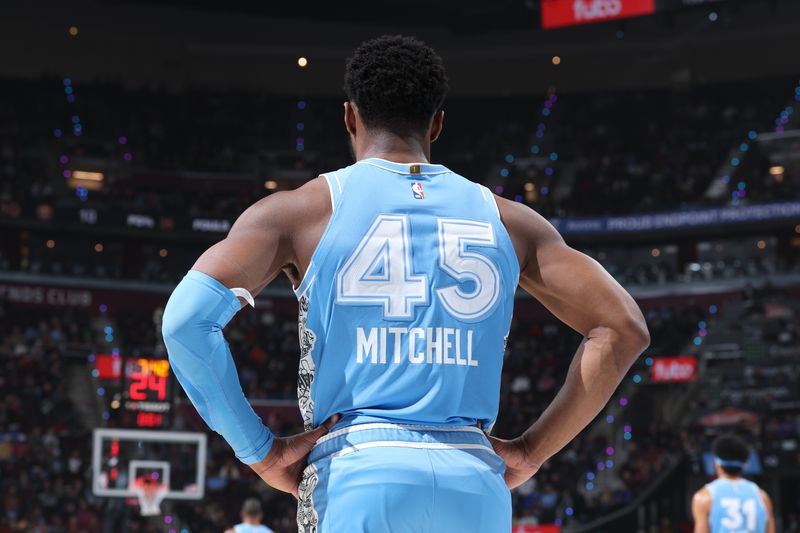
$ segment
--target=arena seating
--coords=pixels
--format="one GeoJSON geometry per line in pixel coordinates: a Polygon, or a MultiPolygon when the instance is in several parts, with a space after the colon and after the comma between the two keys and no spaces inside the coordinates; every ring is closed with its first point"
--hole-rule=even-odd
{"type": "MultiPolygon", "coordinates": [[[[13,452],[0,461],[4,481],[13,479],[31,465],[38,465],[26,486],[2,482],[5,527],[36,523],[69,529],[54,512],[53,502],[22,498],[19,490],[35,493],[46,484],[59,487],[63,503],[75,506],[80,524],[91,524],[100,509],[111,504],[92,497],[86,487],[89,480],[88,459],[74,444],[88,438],[90,430],[85,421],[76,420],[70,398],[65,395],[66,381],[73,375],[84,375],[87,390],[89,381],[85,355],[97,341],[99,333],[87,314],[72,313],[55,320],[49,312],[4,305],[1,312],[17,316],[17,326],[4,326],[2,399],[0,406],[6,449],[13,446],[13,452]],[[48,376],[48,380],[33,382],[33,376],[48,376]]],[[[613,480],[593,494],[582,487],[584,474],[605,457],[605,449],[614,442],[590,429],[545,466],[537,477],[514,493],[516,517],[546,523],[558,520],[585,522],[625,504],[660,471],[668,454],[676,449],[680,434],[663,427],[642,427],[624,454],[620,450],[613,480]]],[[[511,332],[504,371],[500,416],[493,433],[504,438],[516,435],[541,413],[563,380],[579,336],[567,328],[549,320],[516,319],[511,332]]],[[[227,331],[245,392],[251,400],[294,399],[297,357],[296,324],[291,312],[266,310],[238,315],[227,331]]],[[[281,531],[292,531],[294,501],[267,488],[244,467],[234,460],[226,443],[212,434],[207,476],[215,504],[173,504],[172,510],[194,531],[215,531],[233,518],[242,497],[254,492],[267,502],[268,522],[281,531]]],[[[656,353],[672,353],[688,342],[698,311],[661,306],[647,310],[656,353]]],[[[164,352],[151,313],[125,313],[113,317],[115,334],[122,351],[138,354],[164,352]]],[[[281,426],[277,429],[284,434],[301,430],[299,426],[281,426]]],[[[120,516],[133,516],[133,509],[119,508],[120,516]]],[[[606,426],[602,415],[594,425],[606,426]]],[[[116,424],[114,416],[107,423],[116,424]]]]}
{"type": "MultiPolygon", "coordinates": [[[[216,93],[194,89],[178,92],[154,89],[131,90],[103,84],[84,84],[69,79],[78,99],[69,108],[59,95],[63,80],[51,79],[38,81],[4,80],[0,108],[0,200],[13,201],[29,210],[44,201],[147,211],[157,216],[184,213],[231,219],[268,191],[263,187],[266,180],[277,180],[278,188],[291,188],[318,173],[350,164],[337,99],[296,100],[236,92],[216,93]],[[82,199],[53,176],[80,163],[103,167],[108,175],[107,187],[82,199]],[[56,132],[49,142],[41,141],[41,131],[56,132]],[[79,137],[72,130],[75,119],[81,128],[79,137]],[[191,198],[183,193],[190,186],[191,198]]],[[[477,102],[454,98],[446,104],[450,128],[435,146],[434,157],[472,179],[493,185],[499,194],[528,203],[547,217],[679,209],[712,201],[704,195],[733,148],[748,140],[749,132],[771,132],[777,103],[792,103],[793,80],[775,79],[766,81],[729,83],[682,91],[646,90],[612,93],[542,95],[538,98],[509,97],[477,102]]],[[[791,167],[779,179],[768,172],[768,160],[754,147],[748,169],[746,202],[794,198],[800,191],[799,178],[791,167]]]]}
{"type": "Polygon", "coordinates": [[[68,355],[78,349],[84,352],[90,344],[92,334],[86,317],[66,315],[61,318],[0,305],[0,429],[0,499],[3,513],[0,517],[0,531],[98,531],[99,519],[88,488],[90,451],[85,445],[89,433],[78,416],[67,393],[67,368],[72,364],[68,355]],[[15,319],[12,323],[8,316],[13,312],[15,319]]]}

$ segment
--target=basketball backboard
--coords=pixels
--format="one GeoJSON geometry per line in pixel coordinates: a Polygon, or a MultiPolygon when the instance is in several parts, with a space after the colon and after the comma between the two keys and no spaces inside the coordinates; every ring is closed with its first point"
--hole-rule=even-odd
{"type": "Polygon", "coordinates": [[[202,499],[204,495],[207,438],[204,433],[147,430],[99,428],[93,431],[93,492],[96,496],[130,498],[138,498],[142,515],[160,514],[160,504],[163,499],[184,500],[202,499]]]}

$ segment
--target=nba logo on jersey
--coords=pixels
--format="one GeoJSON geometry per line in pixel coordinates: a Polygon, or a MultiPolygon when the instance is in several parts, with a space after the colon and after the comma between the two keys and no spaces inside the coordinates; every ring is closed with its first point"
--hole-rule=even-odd
{"type": "Polygon", "coordinates": [[[413,183],[412,184],[412,192],[415,199],[424,199],[424,194],[422,186],[423,185],[419,182],[415,182],[413,183]]]}

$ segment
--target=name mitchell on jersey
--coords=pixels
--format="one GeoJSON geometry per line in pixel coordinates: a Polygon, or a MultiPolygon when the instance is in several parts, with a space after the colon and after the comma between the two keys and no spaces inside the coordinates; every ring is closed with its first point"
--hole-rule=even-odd
{"type": "Polygon", "coordinates": [[[430,364],[468,366],[478,366],[478,360],[473,357],[472,347],[473,343],[473,329],[463,330],[459,328],[435,327],[420,328],[390,327],[371,328],[367,331],[359,326],[356,330],[357,346],[357,363],[362,364],[366,362],[373,364],[400,364],[402,359],[407,356],[408,362],[412,364],[430,364]],[[405,338],[407,350],[401,349],[405,338]],[[462,347],[466,347],[465,354],[462,353],[462,347]]]}

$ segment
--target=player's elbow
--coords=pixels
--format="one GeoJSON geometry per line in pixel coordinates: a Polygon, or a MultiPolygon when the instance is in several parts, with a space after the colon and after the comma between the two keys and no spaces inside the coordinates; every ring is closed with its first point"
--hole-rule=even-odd
{"type": "Polygon", "coordinates": [[[169,306],[163,315],[161,329],[163,341],[167,349],[168,359],[173,368],[178,369],[183,369],[190,365],[191,358],[190,351],[185,348],[191,344],[190,332],[193,324],[187,315],[168,312],[169,306]]]}
{"type": "Polygon", "coordinates": [[[626,313],[621,316],[616,328],[620,352],[625,355],[631,364],[650,344],[650,334],[645,320],[638,308],[632,312],[626,313]]]}
{"type": "Polygon", "coordinates": [[[639,355],[650,346],[651,338],[647,324],[641,312],[637,312],[633,316],[629,317],[627,330],[631,343],[635,348],[639,355]]]}
{"type": "Polygon", "coordinates": [[[189,323],[186,316],[182,317],[172,310],[168,305],[162,317],[161,332],[165,343],[169,348],[169,344],[179,339],[187,330],[189,323]]]}
{"type": "Polygon", "coordinates": [[[162,336],[171,360],[176,352],[175,348],[180,344],[186,345],[191,333],[195,329],[197,318],[195,314],[188,308],[175,305],[172,297],[166,307],[162,319],[161,330],[162,336]]]}

